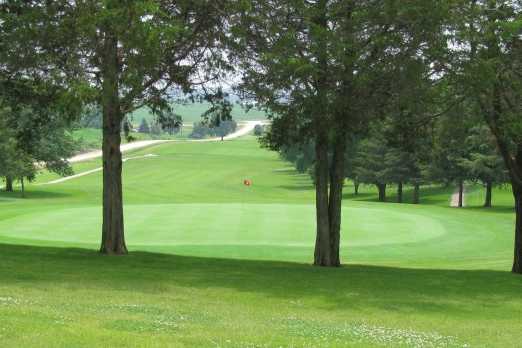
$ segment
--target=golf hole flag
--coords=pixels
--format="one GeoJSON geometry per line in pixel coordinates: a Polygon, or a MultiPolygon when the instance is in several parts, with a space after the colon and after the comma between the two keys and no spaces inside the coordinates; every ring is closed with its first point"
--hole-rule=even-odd
{"type": "Polygon", "coordinates": [[[252,181],[249,179],[244,179],[243,184],[246,186],[250,186],[252,185],[252,181]]]}

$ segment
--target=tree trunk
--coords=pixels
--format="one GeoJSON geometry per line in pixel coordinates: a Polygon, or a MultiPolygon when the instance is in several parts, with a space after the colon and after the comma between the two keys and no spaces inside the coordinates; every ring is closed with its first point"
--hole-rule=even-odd
{"type": "Polygon", "coordinates": [[[378,189],[379,193],[379,201],[382,202],[386,202],[386,184],[377,184],[378,189]]]}
{"type": "Polygon", "coordinates": [[[21,186],[21,192],[22,198],[25,198],[25,189],[24,178],[22,177],[20,178],[21,186]]]}
{"type": "Polygon", "coordinates": [[[397,197],[397,202],[399,203],[403,203],[403,182],[399,182],[398,184],[397,197]]]}
{"type": "Polygon", "coordinates": [[[515,188],[515,185],[513,185],[513,191],[515,200],[516,218],[515,234],[514,257],[512,272],[515,273],[522,274],[522,187],[515,188]]]}
{"type": "Polygon", "coordinates": [[[328,160],[328,150],[326,134],[319,134],[316,138],[316,145],[315,147],[316,157],[316,229],[317,227],[314,259],[314,265],[319,266],[331,266],[332,262],[331,254],[330,241],[329,205],[328,188],[329,175],[328,160]]]}
{"type": "MultiPolygon", "coordinates": [[[[515,232],[514,255],[512,270],[513,273],[522,274],[522,143],[518,143],[515,156],[513,158],[510,148],[509,139],[505,138],[503,130],[504,125],[501,124],[501,117],[504,111],[502,105],[502,90],[499,86],[499,84],[495,84],[493,91],[493,99],[490,104],[485,102],[480,103],[484,118],[496,140],[497,147],[503,159],[511,180],[512,187],[515,201],[516,219],[515,232]]],[[[499,46],[495,44],[494,47],[488,47],[488,49],[494,51],[493,56],[497,51],[499,46]]]]}
{"type": "Polygon", "coordinates": [[[484,207],[488,208],[492,207],[492,182],[487,182],[486,185],[486,196],[485,200],[484,207]]]}
{"type": "Polygon", "coordinates": [[[356,179],[354,179],[354,194],[357,196],[359,193],[359,188],[360,184],[358,180],[356,179]]]}
{"type": "Polygon", "coordinates": [[[495,112],[490,118],[487,113],[485,118],[497,142],[498,149],[502,156],[510,177],[515,201],[516,220],[515,227],[514,257],[512,269],[512,272],[518,274],[522,274],[522,143],[518,144],[517,147],[515,158],[513,158],[509,148],[508,142],[503,138],[502,133],[499,129],[496,120],[501,111],[499,104],[501,104],[496,97],[495,112]]]}
{"type": "MultiPolygon", "coordinates": [[[[330,241],[329,203],[328,184],[330,180],[328,150],[329,144],[328,131],[329,127],[328,120],[329,113],[328,106],[328,95],[330,86],[328,84],[328,57],[326,39],[321,35],[316,35],[322,30],[312,31],[312,40],[318,44],[314,48],[314,55],[317,59],[317,63],[321,71],[318,75],[317,80],[317,96],[315,108],[314,126],[316,143],[315,147],[316,157],[316,208],[317,230],[316,243],[314,257],[314,265],[319,266],[332,266],[332,259],[330,241]]],[[[315,4],[316,10],[315,15],[312,20],[314,25],[325,30],[328,26],[327,10],[328,0],[318,0],[315,4]]]]}
{"type": "Polygon", "coordinates": [[[420,185],[417,183],[414,184],[413,200],[413,204],[419,204],[420,202],[420,185]]]}
{"type": "Polygon", "coordinates": [[[11,177],[7,177],[5,178],[6,184],[5,191],[8,192],[13,192],[13,179],[11,177]]]}
{"type": "Polygon", "coordinates": [[[123,204],[122,189],[122,156],[120,148],[121,140],[121,122],[123,118],[120,105],[118,76],[119,72],[119,67],[117,49],[117,38],[108,30],[105,41],[102,72],[103,76],[102,106],[103,112],[103,215],[102,238],[100,252],[107,254],[127,254],[124,233],[123,204]]]}
{"type": "Polygon", "coordinates": [[[517,154],[516,154],[514,166],[510,169],[515,172],[510,173],[512,177],[512,186],[515,200],[516,218],[515,237],[514,256],[514,260],[512,270],[513,273],[522,274],[522,185],[517,182],[516,178],[522,178],[522,144],[518,144],[517,154]]]}
{"type": "Polygon", "coordinates": [[[464,183],[461,179],[459,182],[458,203],[458,207],[461,208],[463,207],[464,203],[463,201],[464,197],[464,183]]]}
{"type": "Polygon", "coordinates": [[[344,175],[344,164],[346,144],[345,138],[342,134],[338,134],[335,142],[330,173],[329,213],[330,232],[331,266],[335,267],[340,266],[340,235],[342,212],[342,195],[345,178],[344,175]]]}

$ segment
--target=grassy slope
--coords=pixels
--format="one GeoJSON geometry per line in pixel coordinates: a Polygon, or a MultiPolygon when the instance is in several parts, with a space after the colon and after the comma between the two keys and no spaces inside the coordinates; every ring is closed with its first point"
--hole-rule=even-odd
{"type": "MultiPolygon", "coordinates": [[[[509,190],[496,189],[493,201],[501,206],[488,211],[474,206],[463,210],[447,208],[450,189],[428,188],[423,191],[426,204],[421,206],[376,203],[374,189],[366,186],[359,198],[344,201],[342,255],[347,267],[332,270],[309,267],[313,251],[313,192],[307,175],[299,175],[273,154],[260,149],[252,138],[220,143],[177,143],[140,150],[140,154],[155,153],[158,157],[126,162],[124,170],[127,234],[131,255],[117,259],[95,255],[100,229],[100,173],[56,185],[30,187],[29,198],[21,201],[14,195],[0,194],[0,340],[4,345],[93,346],[93,342],[103,346],[216,346],[229,347],[262,346],[327,347],[344,346],[518,346],[522,321],[521,278],[508,273],[511,254],[513,216],[509,190]],[[252,178],[254,185],[249,188],[242,185],[243,178],[252,178]]],[[[97,160],[77,166],[79,172],[100,165],[97,160]]],[[[469,203],[480,204],[479,191],[471,190],[469,203]]],[[[54,177],[47,173],[39,179],[42,183],[54,177]]],[[[347,188],[346,198],[352,198],[351,189],[347,188]]]]}

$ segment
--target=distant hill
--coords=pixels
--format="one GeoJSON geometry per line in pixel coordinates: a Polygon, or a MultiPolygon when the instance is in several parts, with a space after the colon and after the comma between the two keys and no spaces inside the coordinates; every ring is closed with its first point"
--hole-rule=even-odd
{"type": "MultiPolygon", "coordinates": [[[[201,121],[201,115],[210,107],[210,103],[203,103],[195,102],[197,103],[178,104],[174,104],[174,111],[178,114],[182,116],[184,124],[201,121]]],[[[241,105],[234,104],[233,112],[233,116],[236,121],[255,120],[263,120],[267,118],[265,112],[257,109],[252,109],[247,112],[241,105]]],[[[154,117],[149,108],[143,107],[132,113],[131,118],[134,125],[139,125],[143,118],[149,121],[154,117]]]]}

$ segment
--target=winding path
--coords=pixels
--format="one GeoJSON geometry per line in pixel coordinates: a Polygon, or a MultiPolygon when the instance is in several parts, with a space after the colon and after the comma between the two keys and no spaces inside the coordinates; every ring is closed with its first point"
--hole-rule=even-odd
{"type": "MultiPolygon", "coordinates": [[[[456,190],[453,194],[452,194],[450,202],[450,207],[458,207],[459,205],[459,191],[458,186],[456,190]]],[[[465,199],[466,195],[466,191],[464,187],[463,196],[463,206],[465,206],[465,202],[467,201],[465,199]]]]}
{"type": "MultiPolygon", "coordinates": [[[[171,142],[173,140],[146,140],[142,141],[138,141],[120,145],[121,152],[123,153],[159,144],[167,142],[171,142]]],[[[89,152],[80,154],[73,157],[68,160],[69,163],[75,163],[94,159],[102,157],[102,152],[103,151],[99,150],[89,152]]]]}
{"type": "MultiPolygon", "coordinates": [[[[120,148],[122,153],[144,148],[163,143],[184,141],[191,142],[205,142],[220,141],[222,138],[217,137],[213,138],[180,140],[151,140],[137,141],[121,145],[120,148]]],[[[232,140],[244,136],[253,131],[256,125],[263,125],[267,124],[267,121],[246,121],[243,126],[238,129],[234,132],[224,137],[223,140],[232,140]]],[[[102,152],[100,149],[95,151],[89,152],[77,155],[69,159],[70,164],[94,159],[102,157],[102,152]]]]}
{"type": "MultiPolygon", "coordinates": [[[[181,142],[178,140],[146,140],[144,141],[138,141],[126,144],[122,144],[120,147],[122,153],[144,148],[159,144],[170,142],[181,142]]],[[[243,126],[238,129],[234,132],[224,137],[223,140],[232,140],[246,135],[253,131],[256,125],[263,125],[267,124],[267,121],[246,121],[243,126]]],[[[102,171],[102,166],[94,169],[83,172],[44,183],[41,185],[57,184],[91,174],[97,172],[102,171]]],[[[100,150],[90,152],[77,155],[69,159],[70,164],[94,159],[102,157],[102,151],[100,150]]],[[[180,140],[183,142],[210,142],[221,141],[221,137],[214,137],[216,138],[180,140]]],[[[146,154],[148,155],[124,158],[123,162],[130,160],[154,157],[156,155],[146,154]]]]}

